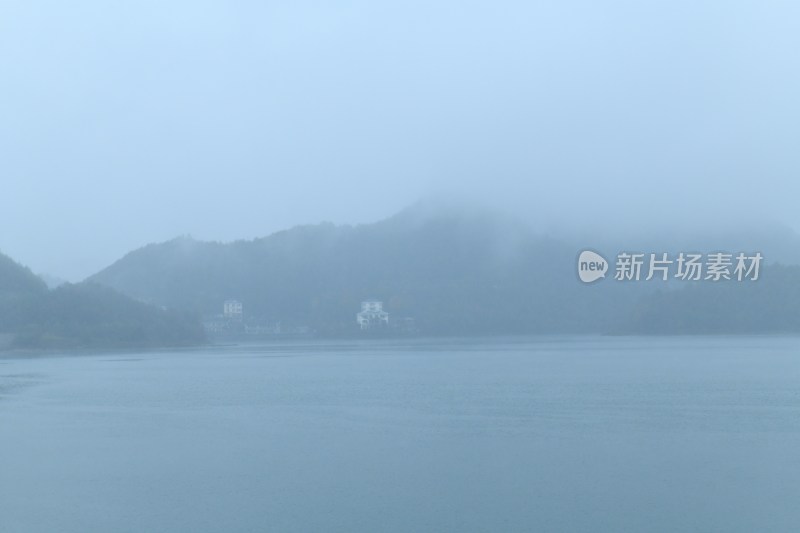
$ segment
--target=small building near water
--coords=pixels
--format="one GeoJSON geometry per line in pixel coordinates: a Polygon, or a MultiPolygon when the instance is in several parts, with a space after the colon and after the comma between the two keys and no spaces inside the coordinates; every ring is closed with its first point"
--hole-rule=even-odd
{"type": "Polygon", "coordinates": [[[230,319],[241,319],[243,316],[243,305],[241,301],[231,299],[225,301],[223,307],[223,317],[230,319]]]}
{"type": "Polygon", "coordinates": [[[361,311],[356,316],[359,327],[363,330],[379,327],[384,327],[389,325],[389,313],[383,310],[383,302],[376,300],[366,300],[361,302],[361,311]]]}

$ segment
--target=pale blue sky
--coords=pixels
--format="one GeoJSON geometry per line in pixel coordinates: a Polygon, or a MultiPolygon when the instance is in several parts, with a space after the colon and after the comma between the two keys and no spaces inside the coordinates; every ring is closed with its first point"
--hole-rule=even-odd
{"type": "Polygon", "coordinates": [[[133,247],[183,234],[222,240],[260,236],[294,224],[326,220],[349,223],[377,220],[428,194],[445,192],[482,199],[530,217],[536,224],[590,220],[648,226],[689,215],[723,224],[732,217],[770,218],[800,228],[798,129],[800,125],[800,4],[793,1],[548,1],[257,2],[239,1],[0,1],[0,249],[37,270],[77,280],[105,266],[133,247]]]}

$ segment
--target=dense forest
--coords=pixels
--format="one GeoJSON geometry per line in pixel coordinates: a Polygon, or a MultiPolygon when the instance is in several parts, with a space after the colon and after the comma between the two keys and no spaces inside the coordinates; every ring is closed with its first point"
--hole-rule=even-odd
{"type": "Polygon", "coordinates": [[[800,331],[799,273],[797,268],[766,267],[761,281],[749,283],[697,284],[620,283],[610,279],[589,286],[578,282],[575,271],[577,243],[544,237],[516,220],[485,211],[465,210],[430,211],[412,207],[385,221],[361,226],[337,226],[330,224],[297,227],[259,239],[226,244],[182,238],[136,250],[90,279],[145,302],[204,315],[219,314],[223,302],[231,297],[243,302],[247,313],[270,321],[308,325],[322,335],[352,330],[359,302],[366,298],[382,299],[393,317],[413,317],[421,333],[437,335],[559,333],[700,333],[800,331]]]}
{"type": "Polygon", "coordinates": [[[361,299],[380,298],[394,317],[413,317],[423,332],[437,334],[603,331],[616,322],[614,314],[620,307],[602,296],[608,287],[583,287],[576,284],[572,268],[575,251],[564,244],[539,237],[514,221],[483,214],[452,213],[420,218],[413,212],[406,212],[380,223],[354,227],[325,224],[299,227],[260,239],[227,244],[200,242],[186,237],[139,249],[90,279],[144,301],[207,315],[220,312],[223,301],[231,297],[243,301],[247,313],[269,320],[305,324],[324,334],[348,330],[352,325],[361,299]]]}
{"type": "Polygon", "coordinates": [[[575,273],[576,243],[541,236],[519,221],[490,212],[470,210],[427,211],[414,207],[379,223],[356,226],[314,225],[297,227],[259,239],[229,243],[203,242],[184,237],[138,249],[83,283],[50,289],[28,269],[0,254],[0,346],[23,348],[188,346],[205,340],[200,318],[219,314],[225,299],[242,300],[247,316],[267,322],[307,326],[321,336],[356,333],[355,315],[363,298],[381,299],[394,319],[412,317],[419,335],[468,335],[585,333],[608,334],[695,334],[800,332],[800,266],[765,265],[758,282],[628,283],[607,279],[588,286],[579,282],[575,273]]]}
{"type": "Polygon", "coordinates": [[[800,332],[800,266],[768,265],[757,282],[706,283],[701,281],[678,290],[652,292],[637,302],[629,321],[621,326],[623,332],[658,334],[780,333],[800,332]]]}
{"type": "Polygon", "coordinates": [[[167,311],[136,301],[113,290],[93,283],[69,284],[51,290],[28,269],[19,265],[6,256],[0,254],[0,334],[5,348],[120,348],[193,345],[204,342],[204,334],[198,321],[188,313],[173,310],[167,311]]]}

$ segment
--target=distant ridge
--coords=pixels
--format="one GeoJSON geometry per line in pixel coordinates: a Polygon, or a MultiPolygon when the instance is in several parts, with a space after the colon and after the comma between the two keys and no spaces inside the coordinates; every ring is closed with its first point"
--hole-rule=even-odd
{"type": "Polygon", "coordinates": [[[257,239],[224,244],[181,238],[137,249],[89,279],[138,299],[157,305],[208,315],[220,313],[223,301],[233,297],[242,300],[247,313],[270,320],[306,325],[323,334],[343,332],[353,328],[361,299],[370,296],[383,300],[388,311],[395,317],[412,317],[425,334],[496,334],[606,331],[617,320],[613,303],[601,297],[607,288],[587,291],[576,284],[572,269],[575,247],[540,236],[518,220],[489,211],[451,206],[444,208],[421,202],[383,221],[355,226],[338,226],[328,223],[300,226],[257,239]]]}
{"type": "MultiPolygon", "coordinates": [[[[736,331],[735,306],[755,306],[754,314],[763,318],[749,326],[748,331],[800,331],[799,322],[774,316],[780,311],[800,315],[800,300],[792,299],[800,282],[799,269],[774,267],[776,280],[742,290],[734,285],[705,287],[700,291],[684,287],[615,283],[612,279],[587,288],[578,282],[575,274],[576,244],[539,235],[519,220],[486,209],[421,202],[383,221],[355,226],[339,226],[329,223],[299,226],[258,239],[227,243],[205,242],[183,237],[135,250],[89,279],[93,282],[105,285],[143,302],[207,316],[220,313],[223,301],[233,297],[242,301],[247,314],[267,321],[309,326],[322,335],[352,331],[360,301],[368,296],[381,299],[393,317],[412,317],[421,333],[435,335],[574,333],[692,333],[736,331]],[[694,314],[691,325],[681,318],[682,305],[700,306],[702,301],[709,315],[694,314]]],[[[769,242],[772,247],[791,251],[798,238],[793,234],[769,242]]],[[[752,235],[746,243],[758,241],[752,235]]]]}
{"type": "Polygon", "coordinates": [[[52,290],[37,276],[5,255],[0,254],[0,340],[3,348],[115,348],[171,346],[204,343],[204,336],[198,321],[184,313],[168,312],[133,300],[109,288],[92,283],[66,284],[52,290]]]}

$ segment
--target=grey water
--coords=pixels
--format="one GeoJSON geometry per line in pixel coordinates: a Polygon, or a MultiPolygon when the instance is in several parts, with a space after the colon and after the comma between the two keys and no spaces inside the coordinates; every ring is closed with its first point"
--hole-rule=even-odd
{"type": "Polygon", "coordinates": [[[301,342],[142,353],[104,353],[0,356],[0,532],[262,532],[771,531],[800,531],[800,339],[789,337],[673,338],[551,337],[526,339],[455,339],[428,341],[301,342]]]}

